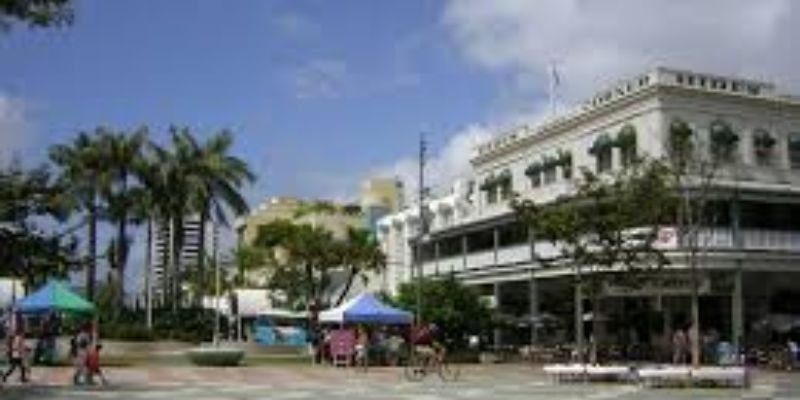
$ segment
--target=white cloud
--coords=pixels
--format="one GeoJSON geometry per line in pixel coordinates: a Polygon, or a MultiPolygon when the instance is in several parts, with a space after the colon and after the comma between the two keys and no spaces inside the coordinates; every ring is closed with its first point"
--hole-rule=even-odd
{"type": "MultiPolygon", "coordinates": [[[[488,140],[492,135],[489,128],[479,125],[472,125],[454,134],[440,150],[430,149],[426,167],[426,186],[436,191],[446,190],[456,180],[465,176],[470,170],[470,160],[476,145],[481,142],[488,140]]],[[[417,157],[408,157],[396,161],[390,164],[374,169],[368,176],[396,177],[404,183],[406,199],[411,200],[415,199],[417,194],[419,169],[417,157]]]]}
{"type": "Polygon", "coordinates": [[[26,116],[27,108],[24,102],[20,99],[8,96],[0,93],[0,154],[17,151],[24,147],[28,142],[31,132],[29,123],[26,116]]]}
{"type": "Polygon", "coordinates": [[[342,60],[328,59],[317,59],[309,62],[289,72],[289,82],[294,97],[300,99],[329,98],[335,98],[341,95],[346,85],[349,75],[347,63],[342,60]]]}
{"type": "Polygon", "coordinates": [[[555,60],[563,79],[562,93],[566,101],[573,102],[589,95],[603,85],[657,65],[667,65],[716,72],[760,77],[778,81],[795,89],[800,88],[800,70],[796,69],[800,56],[795,39],[800,32],[800,13],[796,4],[788,0],[710,0],[702,1],[684,0],[662,1],[622,0],[593,1],[579,0],[453,0],[448,3],[443,16],[443,23],[451,32],[455,42],[468,60],[490,71],[511,75],[513,84],[510,90],[542,94],[548,87],[547,67],[555,60]]]}
{"type": "Polygon", "coordinates": [[[297,38],[298,37],[307,36],[319,32],[320,28],[318,24],[306,16],[297,13],[287,12],[276,16],[272,20],[272,24],[284,35],[297,38]]]}

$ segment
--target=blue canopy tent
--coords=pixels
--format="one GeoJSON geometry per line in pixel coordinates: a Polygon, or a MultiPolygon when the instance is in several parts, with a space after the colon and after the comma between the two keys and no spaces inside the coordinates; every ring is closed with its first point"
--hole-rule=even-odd
{"type": "Polygon", "coordinates": [[[18,312],[30,314],[38,313],[53,312],[82,313],[85,314],[94,312],[95,306],[70,290],[65,283],[54,280],[52,280],[34,292],[15,303],[14,307],[18,312]]]}
{"type": "Polygon", "coordinates": [[[371,294],[363,293],[337,307],[323,311],[319,315],[320,322],[339,323],[373,323],[395,325],[399,325],[410,324],[413,320],[413,315],[409,312],[386,305],[381,302],[371,294]]]}

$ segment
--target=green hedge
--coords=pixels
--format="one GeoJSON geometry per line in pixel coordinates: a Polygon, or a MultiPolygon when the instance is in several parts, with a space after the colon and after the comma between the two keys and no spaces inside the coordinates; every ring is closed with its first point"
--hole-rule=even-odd
{"type": "Polygon", "coordinates": [[[204,348],[200,349],[194,349],[187,352],[188,357],[193,364],[201,366],[214,366],[218,367],[233,366],[238,366],[244,358],[244,351],[239,349],[221,348],[204,348]]]}
{"type": "MultiPolygon", "coordinates": [[[[161,309],[153,311],[153,325],[152,330],[146,329],[146,317],[144,311],[135,311],[127,310],[108,316],[100,315],[100,328],[101,338],[117,340],[135,341],[171,340],[196,343],[212,341],[215,321],[215,311],[199,308],[190,309],[181,309],[176,311],[161,309]]],[[[220,321],[221,335],[227,335],[227,319],[223,315],[220,321]]]]}

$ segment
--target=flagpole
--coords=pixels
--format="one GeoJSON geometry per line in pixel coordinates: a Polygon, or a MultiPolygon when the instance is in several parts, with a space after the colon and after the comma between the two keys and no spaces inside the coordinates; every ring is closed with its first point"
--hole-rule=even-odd
{"type": "Polygon", "coordinates": [[[557,65],[555,61],[551,61],[548,68],[549,86],[549,95],[550,111],[551,117],[555,117],[557,112],[557,88],[560,83],[560,79],[557,68],[557,65]]]}

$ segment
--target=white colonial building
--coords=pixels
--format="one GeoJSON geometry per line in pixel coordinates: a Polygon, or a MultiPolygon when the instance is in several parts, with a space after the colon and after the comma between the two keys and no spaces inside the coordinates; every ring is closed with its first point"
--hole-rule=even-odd
{"type": "MultiPolygon", "coordinates": [[[[729,196],[721,195],[719,202],[722,218],[702,231],[702,330],[716,330],[729,341],[756,340],[775,315],[800,315],[800,98],[781,93],[772,83],[665,68],[658,68],[600,92],[572,112],[553,118],[539,126],[522,126],[478,147],[472,161],[472,177],[458,184],[448,196],[427,200],[429,233],[423,238],[421,271],[426,276],[450,274],[494,297],[499,310],[524,322],[545,313],[568,320],[572,311],[571,270],[544,268],[531,260],[532,245],[540,252],[548,252],[548,243],[530,243],[527,228],[518,222],[508,205],[512,193],[544,203],[571,191],[577,171],[583,166],[599,173],[623,168],[636,156],[665,157],[670,125],[679,120],[689,125],[698,143],[713,143],[717,131],[738,137],[734,161],[723,169],[715,183],[722,193],[736,192],[736,207],[729,196]]],[[[640,342],[655,343],[658,337],[688,325],[689,301],[685,273],[676,272],[671,286],[637,291],[607,286],[603,294],[603,308],[587,315],[587,319],[601,317],[619,341],[634,335],[640,342]],[[642,325],[659,325],[656,335],[642,325]]],[[[378,233],[388,257],[392,285],[412,279],[416,266],[411,250],[418,237],[419,209],[414,207],[381,219],[378,233]]],[[[680,242],[666,234],[661,244],[669,253],[674,271],[686,270],[680,242]]],[[[505,341],[526,341],[531,337],[517,334],[503,336],[505,341]]]]}

